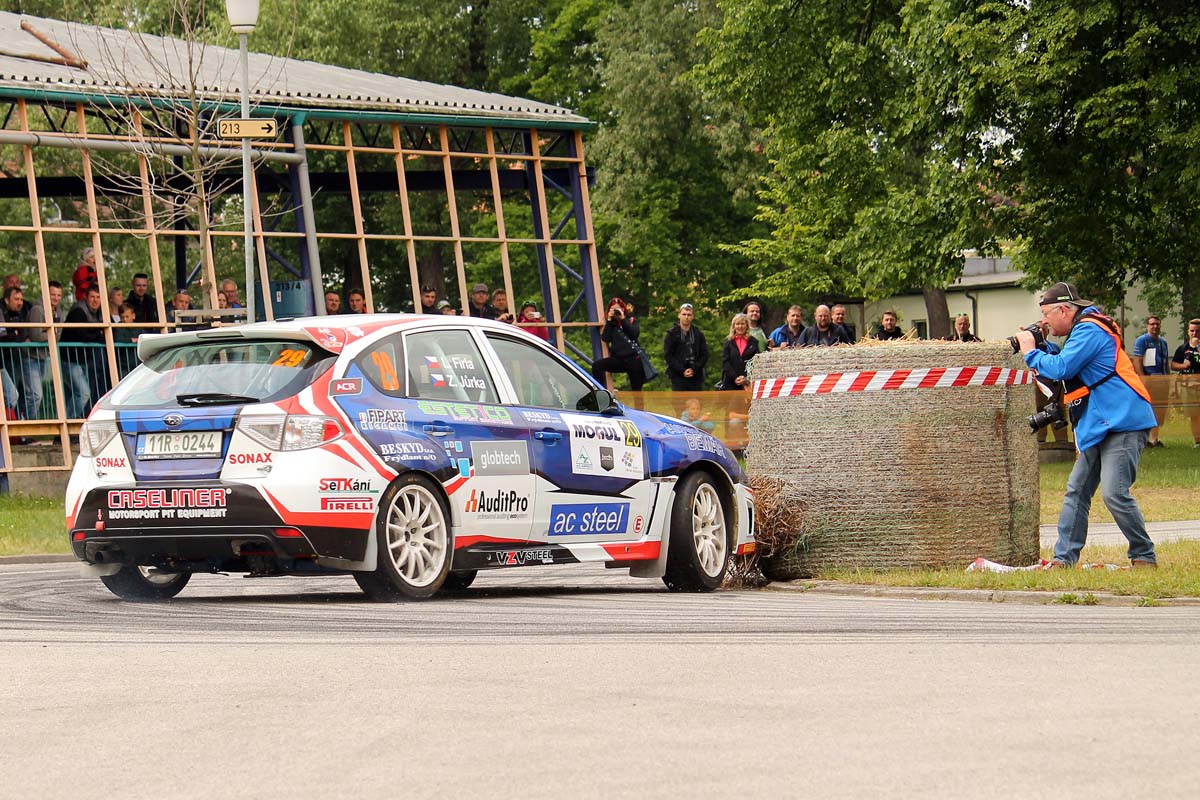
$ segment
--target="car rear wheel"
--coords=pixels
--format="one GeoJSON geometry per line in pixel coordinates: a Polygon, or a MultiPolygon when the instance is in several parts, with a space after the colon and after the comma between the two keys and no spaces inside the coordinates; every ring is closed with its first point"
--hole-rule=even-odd
{"type": "Polygon", "coordinates": [[[179,594],[189,581],[192,573],[162,573],[151,567],[125,565],[115,574],[101,577],[101,581],[114,594],[122,599],[136,601],[149,601],[166,600],[179,594]]]}
{"type": "Polygon", "coordinates": [[[666,570],[663,580],[667,587],[673,591],[701,592],[714,590],[720,586],[728,568],[731,551],[723,501],[713,479],[703,472],[691,472],[677,486],[672,512],[666,570]]]}
{"type": "Polygon", "coordinates": [[[399,477],[383,494],[376,522],[376,535],[378,550],[378,567],[373,573],[357,572],[353,576],[366,594],[375,600],[386,601],[429,598],[441,588],[449,571],[453,550],[448,511],[439,491],[426,477],[412,473],[399,477]]]}

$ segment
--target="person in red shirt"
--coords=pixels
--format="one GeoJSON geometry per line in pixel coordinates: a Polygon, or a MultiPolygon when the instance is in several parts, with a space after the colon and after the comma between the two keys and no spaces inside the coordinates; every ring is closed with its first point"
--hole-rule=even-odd
{"type": "Polygon", "coordinates": [[[89,247],[82,251],[79,264],[71,277],[75,292],[75,298],[78,303],[86,301],[87,293],[90,288],[99,286],[96,269],[95,252],[93,248],[89,247]]]}

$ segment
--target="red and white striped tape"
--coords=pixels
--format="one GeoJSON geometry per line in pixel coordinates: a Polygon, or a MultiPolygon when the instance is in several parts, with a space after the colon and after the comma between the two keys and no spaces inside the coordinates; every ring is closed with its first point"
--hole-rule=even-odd
{"type": "Polygon", "coordinates": [[[756,380],[753,384],[753,399],[819,394],[925,388],[948,388],[952,387],[1027,384],[1034,382],[1033,372],[995,367],[952,367],[848,372],[756,380]]]}

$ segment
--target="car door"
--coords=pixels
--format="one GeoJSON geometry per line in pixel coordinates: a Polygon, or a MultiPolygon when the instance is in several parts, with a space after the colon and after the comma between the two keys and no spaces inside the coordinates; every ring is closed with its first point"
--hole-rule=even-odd
{"type": "Polygon", "coordinates": [[[486,335],[514,393],[518,410],[530,429],[537,498],[531,538],[556,544],[619,541],[642,538],[648,521],[654,496],[641,432],[632,421],[621,416],[579,410],[580,400],[590,396],[595,388],[558,354],[518,338],[490,332],[486,335]]]}
{"type": "Polygon", "coordinates": [[[416,428],[442,447],[458,470],[458,475],[443,483],[450,499],[453,517],[461,522],[461,536],[523,541],[529,538],[536,502],[528,428],[518,415],[500,403],[496,386],[473,336],[467,329],[441,329],[404,334],[407,395],[416,406],[415,417],[421,422],[416,428]]]}

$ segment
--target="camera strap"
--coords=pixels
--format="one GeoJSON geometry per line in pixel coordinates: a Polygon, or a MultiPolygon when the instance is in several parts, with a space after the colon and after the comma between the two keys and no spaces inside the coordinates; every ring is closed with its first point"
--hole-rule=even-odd
{"type": "Polygon", "coordinates": [[[1092,391],[1117,376],[1147,402],[1152,402],[1149,394],[1124,350],[1118,325],[1110,318],[1096,312],[1079,315],[1077,324],[1087,322],[1098,325],[1114,340],[1115,352],[1113,368],[1097,381],[1090,385],[1075,377],[1063,382],[1067,390],[1064,394],[1064,402],[1072,404],[1072,420],[1083,413],[1082,402],[1092,391]]]}

